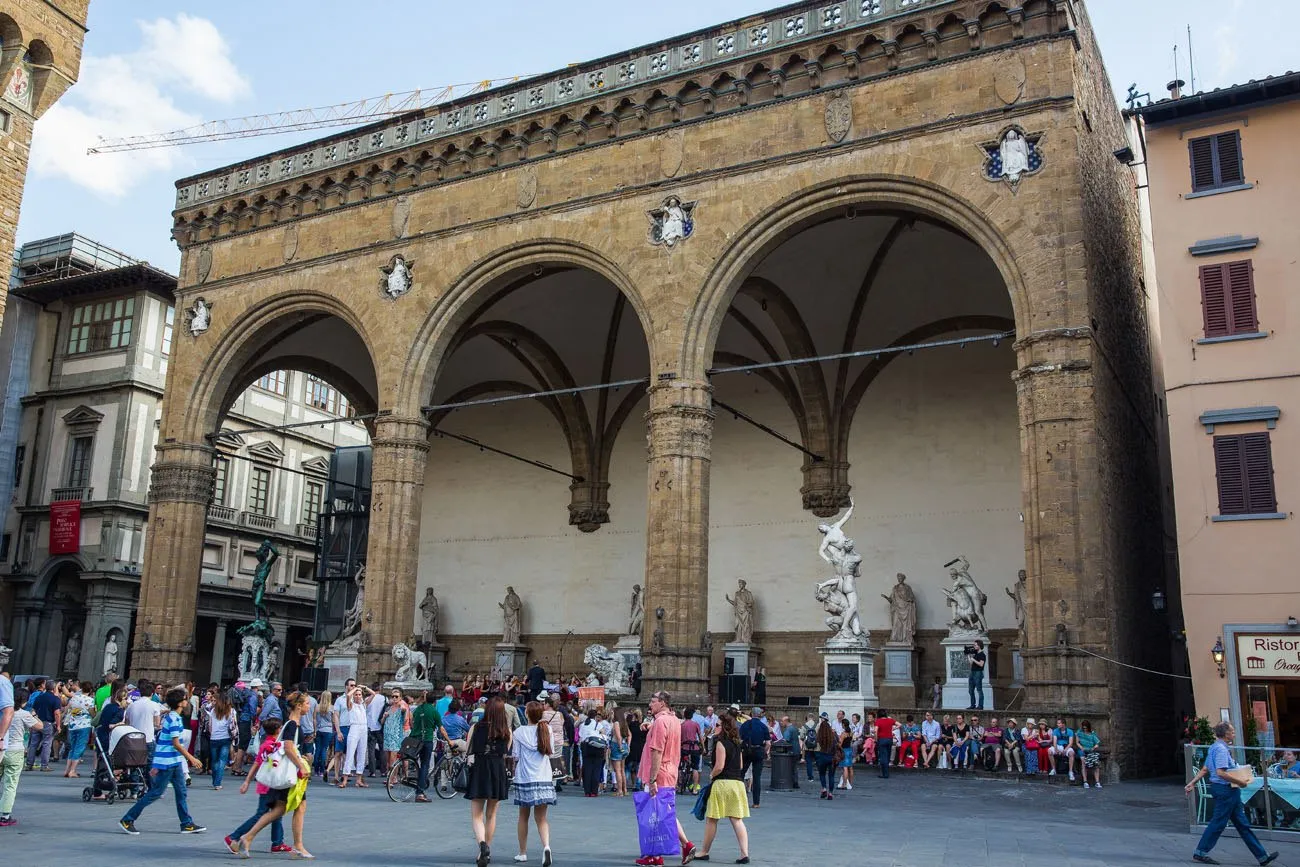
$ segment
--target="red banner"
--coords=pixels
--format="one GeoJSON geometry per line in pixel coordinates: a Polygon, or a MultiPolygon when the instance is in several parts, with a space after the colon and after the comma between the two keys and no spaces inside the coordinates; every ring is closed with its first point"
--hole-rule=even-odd
{"type": "Polygon", "coordinates": [[[79,553],[81,524],[81,502],[77,500],[67,500],[50,503],[50,518],[49,551],[50,555],[74,554],[79,553]]]}
{"type": "Polygon", "coordinates": [[[579,701],[584,704],[589,703],[604,705],[605,701],[605,688],[603,687],[579,687],[579,701]]]}

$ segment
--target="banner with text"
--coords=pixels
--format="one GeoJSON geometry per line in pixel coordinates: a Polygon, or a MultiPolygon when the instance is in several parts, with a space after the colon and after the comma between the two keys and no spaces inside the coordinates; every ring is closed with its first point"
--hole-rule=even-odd
{"type": "Polygon", "coordinates": [[[81,502],[76,500],[50,502],[50,517],[49,550],[50,555],[79,554],[81,522],[81,502]]]}

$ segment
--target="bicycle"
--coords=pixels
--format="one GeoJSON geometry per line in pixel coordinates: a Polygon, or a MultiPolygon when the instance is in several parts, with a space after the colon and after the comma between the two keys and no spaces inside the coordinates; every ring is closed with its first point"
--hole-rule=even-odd
{"type": "Polygon", "coordinates": [[[391,801],[405,803],[413,801],[419,792],[419,745],[404,743],[399,753],[399,758],[390,769],[386,778],[386,791],[391,801]]]}
{"type": "Polygon", "coordinates": [[[442,756],[435,768],[433,774],[433,787],[440,799],[449,799],[454,797],[458,794],[455,782],[462,769],[466,764],[466,756],[450,749],[450,745],[443,742],[440,746],[442,756]]]}

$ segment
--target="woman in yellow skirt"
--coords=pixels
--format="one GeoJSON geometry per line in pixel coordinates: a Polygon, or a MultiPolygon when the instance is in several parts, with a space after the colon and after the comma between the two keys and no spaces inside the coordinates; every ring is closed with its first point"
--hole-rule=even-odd
{"type": "Polygon", "coordinates": [[[742,767],[742,751],[735,713],[729,710],[721,718],[720,732],[715,742],[711,778],[711,787],[706,812],[706,824],[702,850],[695,857],[695,861],[710,861],[709,854],[717,832],[719,818],[726,818],[730,820],[738,842],[740,856],[735,863],[749,864],[747,829],[743,821],[750,814],[742,767]]]}

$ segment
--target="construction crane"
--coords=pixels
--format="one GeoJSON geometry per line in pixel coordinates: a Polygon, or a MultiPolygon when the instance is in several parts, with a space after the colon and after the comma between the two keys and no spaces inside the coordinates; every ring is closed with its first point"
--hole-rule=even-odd
{"type": "Polygon", "coordinates": [[[337,126],[355,126],[422,109],[488,90],[501,84],[516,82],[534,75],[517,76],[444,86],[440,88],[402,92],[333,105],[211,121],[174,131],[110,139],[100,138],[95,146],[88,148],[88,154],[98,154],[151,149],[236,139],[337,126]]]}

